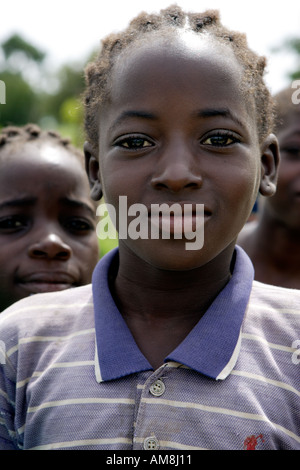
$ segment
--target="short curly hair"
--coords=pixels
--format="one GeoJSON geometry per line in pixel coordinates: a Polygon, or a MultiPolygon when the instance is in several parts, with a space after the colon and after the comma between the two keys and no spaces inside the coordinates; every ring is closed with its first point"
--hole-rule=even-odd
{"type": "Polygon", "coordinates": [[[122,33],[110,35],[102,41],[102,46],[98,56],[95,61],[87,65],[85,70],[86,88],[84,96],[86,137],[92,147],[97,149],[99,137],[99,127],[98,118],[100,107],[108,94],[111,74],[112,69],[118,57],[129,45],[154,32],[161,32],[165,34],[171,34],[180,29],[187,28],[191,31],[201,34],[206,33],[212,35],[215,39],[231,48],[244,71],[243,89],[245,93],[245,98],[252,98],[255,108],[258,135],[261,142],[273,130],[274,114],[272,97],[264,81],[264,75],[266,64],[265,57],[259,56],[249,48],[244,34],[228,30],[221,24],[218,11],[208,10],[201,14],[185,12],[177,5],[173,5],[166,9],[161,10],[159,14],[142,13],[130,22],[129,26],[122,33]]]}

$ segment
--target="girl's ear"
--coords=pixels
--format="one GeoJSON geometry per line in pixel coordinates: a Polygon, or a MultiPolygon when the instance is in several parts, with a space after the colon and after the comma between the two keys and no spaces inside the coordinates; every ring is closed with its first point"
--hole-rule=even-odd
{"type": "Polygon", "coordinates": [[[99,168],[99,164],[97,156],[90,143],[85,141],[84,146],[85,166],[89,181],[91,190],[90,193],[92,199],[96,201],[100,200],[103,194],[100,179],[99,168]]]}
{"type": "Polygon", "coordinates": [[[274,134],[270,134],[264,141],[261,147],[261,174],[260,193],[264,196],[271,196],[275,194],[276,190],[278,172],[278,168],[280,160],[279,147],[277,139],[274,134]]]}

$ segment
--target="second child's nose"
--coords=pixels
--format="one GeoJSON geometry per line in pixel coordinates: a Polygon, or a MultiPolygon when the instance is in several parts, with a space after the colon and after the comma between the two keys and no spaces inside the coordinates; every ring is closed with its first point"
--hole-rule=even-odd
{"type": "Polygon", "coordinates": [[[72,251],[71,247],[61,239],[59,235],[52,233],[46,235],[40,240],[32,244],[29,248],[29,256],[33,258],[57,260],[66,261],[71,257],[72,251]]]}

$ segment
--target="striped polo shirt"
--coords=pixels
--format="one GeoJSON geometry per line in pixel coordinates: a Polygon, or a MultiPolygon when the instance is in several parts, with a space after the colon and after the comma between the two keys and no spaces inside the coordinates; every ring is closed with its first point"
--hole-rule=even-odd
{"type": "Polygon", "coordinates": [[[117,261],[118,251],[114,250],[104,257],[96,267],[91,285],[56,293],[40,294],[19,301],[0,315],[0,449],[20,449],[45,450],[56,449],[79,450],[229,450],[300,449],[300,399],[299,382],[300,360],[299,349],[300,291],[280,288],[253,281],[253,269],[250,260],[240,248],[236,246],[234,271],[231,279],[195,327],[178,347],[169,355],[158,369],[154,370],[138,348],[111,295],[108,283],[110,265],[117,261]]]}

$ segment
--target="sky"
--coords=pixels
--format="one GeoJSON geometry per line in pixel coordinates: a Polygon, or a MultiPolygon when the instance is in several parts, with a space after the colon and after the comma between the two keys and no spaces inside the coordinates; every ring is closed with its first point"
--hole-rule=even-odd
{"type": "Polygon", "coordinates": [[[208,9],[216,9],[220,11],[222,23],[229,28],[246,33],[250,47],[261,55],[268,56],[268,69],[266,80],[272,92],[276,92],[288,85],[287,73],[294,70],[297,65],[294,56],[286,51],[274,54],[273,49],[281,46],[284,41],[292,37],[300,37],[300,0],[285,0],[281,2],[270,0],[114,0],[53,0],[49,1],[41,0],[0,0],[0,43],[14,33],[18,33],[37,47],[47,53],[47,68],[55,69],[64,63],[85,60],[94,49],[98,47],[101,39],[110,33],[125,28],[130,20],[142,11],[157,12],[173,3],[180,5],[183,9],[198,12],[202,12],[208,9]]]}

